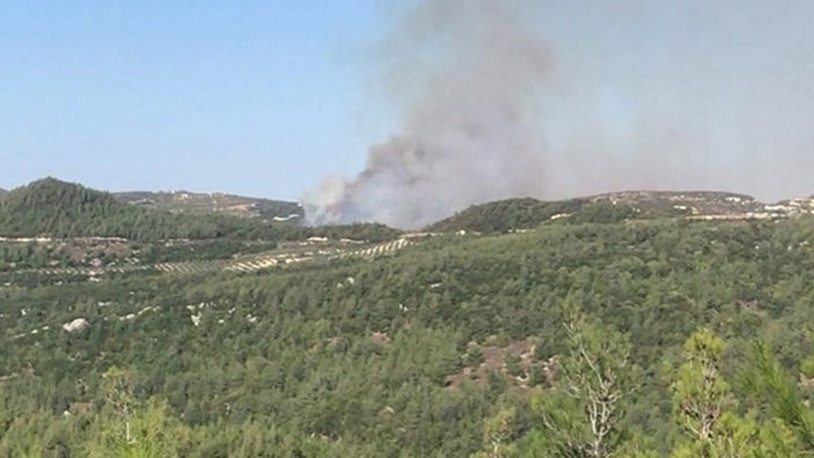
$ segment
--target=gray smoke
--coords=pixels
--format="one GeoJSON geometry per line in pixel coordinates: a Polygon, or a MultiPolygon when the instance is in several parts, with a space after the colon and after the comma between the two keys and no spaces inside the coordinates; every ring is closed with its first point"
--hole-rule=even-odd
{"type": "Polygon", "coordinates": [[[552,42],[557,58],[557,88],[547,94],[546,114],[547,168],[550,173],[546,199],[626,189],[706,189],[744,192],[768,201],[814,193],[811,173],[814,167],[814,34],[808,20],[814,13],[814,2],[803,0],[688,0],[669,2],[657,0],[553,0],[546,2],[546,15],[538,25],[552,42]]]}
{"type": "Polygon", "coordinates": [[[305,201],[310,222],[378,221],[404,228],[418,227],[476,203],[500,198],[525,196],[552,199],[626,189],[715,189],[750,193],[765,201],[813,193],[814,161],[814,30],[809,23],[814,13],[814,2],[803,0],[688,0],[677,2],[649,0],[422,0],[398,16],[400,20],[382,47],[383,79],[389,102],[395,103],[401,116],[400,134],[370,149],[366,169],[353,179],[331,178],[305,201]]]}
{"type": "Polygon", "coordinates": [[[362,221],[376,221],[397,227],[413,228],[435,221],[471,204],[518,195],[540,195],[544,187],[541,139],[533,118],[535,93],[551,67],[549,53],[541,39],[524,24],[518,3],[489,0],[427,0],[405,13],[399,26],[385,47],[385,81],[394,99],[403,101],[403,131],[388,141],[370,148],[366,169],[354,179],[333,178],[325,180],[320,190],[306,199],[308,218],[315,223],[362,221]]]}

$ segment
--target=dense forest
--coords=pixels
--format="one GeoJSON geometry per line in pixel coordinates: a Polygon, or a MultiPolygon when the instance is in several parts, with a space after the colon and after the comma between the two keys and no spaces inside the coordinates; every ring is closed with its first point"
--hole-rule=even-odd
{"type": "Polygon", "coordinates": [[[260,226],[225,217],[192,215],[178,215],[163,211],[149,211],[119,202],[112,195],[75,184],[67,183],[51,178],[45,178],[0,196],[0,235],[10,237],[48,236],[58,238],[98,236],[107,237],[121,237],[137,240],[181,239],[186,238],[197,239],[230,236],[244,237],[265,235],[260,226]]]}
{"type": "MultiPolygon", "coordinates": [[[[612,214],[589,221],[539,225],[529,232],[486,235],[441,234],[387,256],[278,267],[252,274],[218,272],[185,275],[136,273],[110,276],[100,281],[7,274],[0,290],[0,456],[53,457],[116,456],[139,457],[316,457],[320,456],[399,457],[772,457],[799,456],[814,453],[814,411],[808,406],[814,385],[814,306],[814,221],[810,216],[771,222],[695,222],[677,218],[634,220],[612,214]]],[[[459,227],[476,232],[509,232],[510,226],[459,227]]],[[[533,217],[517,215],[517,221],[533,222],[533,217]]]]}
{"type": "Polygon", "coordinates": [[[447,218],[429,226],[426,230],[443,232],[465,230],[487,233],[495,233],[534,228],[543,223],[566,224],[603,223],[616,223],[631,219],[649,219],[673,217],[686,215],[686,210],[679,210],[669,205],[654,206],[651,201],[641,208],[633,205],[629,202],[617,202],[610,198],[581,198],[559,201],[542,201],[531,198],[515,198],[481,204],[472,206],[447,218]]]}

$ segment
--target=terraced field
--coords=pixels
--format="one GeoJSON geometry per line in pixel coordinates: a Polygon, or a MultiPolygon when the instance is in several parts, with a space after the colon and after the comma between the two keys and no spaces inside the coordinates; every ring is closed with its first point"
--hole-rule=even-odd
{"type": "Polygon", "coordinates": [[[190,274],[214,271],[237,272],[247,273],[289,264],[321,260],[343,259],[348,257],[371,258],[391,254],[417,242],[407,238],[400,238],[386,243],[345,246],[331,246],[307,245],[303,247],[294,247],[246,256],[239,256],[234,259],[143,264],[132,262],[114,266],[96,267],[64,267],[29,269],[20,269],[13,273],[34,274],[52,276],[77,276],[96,277],[108,274],[118,274],[143,271],[149,271],[165,273],[190,274]]]}

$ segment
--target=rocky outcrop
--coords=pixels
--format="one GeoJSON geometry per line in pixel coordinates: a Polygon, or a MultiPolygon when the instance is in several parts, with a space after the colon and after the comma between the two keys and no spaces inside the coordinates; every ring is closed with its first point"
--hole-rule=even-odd
{"type": "Polygon", "coordinates": [[[62,325],[63,329],[70,333],[80,332],[87,328],[89,324],[87,320],[83,318],[78,318],[70,322],[62,325]]]}

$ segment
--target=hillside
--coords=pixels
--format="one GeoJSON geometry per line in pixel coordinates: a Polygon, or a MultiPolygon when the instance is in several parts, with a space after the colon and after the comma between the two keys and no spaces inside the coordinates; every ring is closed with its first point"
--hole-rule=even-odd
{"type": "Polygon", "coordinates": [[[259,225],[251,225],[240,220],[217,216],[205,217],[197,215],[176,215],[166,211],[150,211],[119,202],[111,194],[94,190],[77,184],[67,183],[51,178],[46,178],[8,192],[0,197],[0,237],[54,237],[58,238],[77,237],[120,237],[139,240],[180,239],[188,238],[193,239],[212,238],[250,234],[262,235],[264,229],[259,225]]]}
{"type": "Polygon", "coordinates": [[[814,198],[789,199],[775,204],[762,203],[750,196],[732,193],[703,191],[676,192],[664,191],[626,191],[561,201],[547,202],[529,198],[503,200],[473,206],[428,227],[428,231],[448,231],[469,230],[486,233],[501,232],[520,229],[531,229],[543,223],[609,223],[631,220],[686,217],[692,220],[755,220],[784,218],[802,214],[814,214],[814,198]]]}
{"type": "Polygon", "coordinates": [[[582,457],[593,439],[588,413],[602,404],[609,408],[607,450],[624,457],[703,456],[703,450],[759,450],[753,456],[800,456],[814,450],[814,408],[814,328],[804,324],[814,322],[814,202],[806,197],[768,205],[737,193],[629,191],[558,202],[512,199],[475,206],[434,225],[428,233],[409,234],[377,224],[311,227],[194,211],[175,212],[122,202],[110,194],[48,178],[0,196],[0,235],[29,237],[0,240],[0,371],[0,456],[132,456],[136,447],[148,447],[152,456],[318,457],[325,456],[489,456],[497,448],[506,457],[582,457]],[[724,412],[711,426],[721,441],[704,442],[680,426],[695,421],[693,404],[724,412]],[[704,394],[704,376],[714,381],[719,391],[704,394]],[[716,405],[702,406],[714,393],[716,405]]]}
{"type": "Polygon", "coordinates": [[[299,203],[267,199],[247,197],[223,193],[196,193],[184,191],[158,192],[136,191],[132,192],[116,192],[112,194],[117,200],[143,208],[165,210],[177,213],[218,214],[269,221],[278,221],[297,220],[303,216],[302,208],[299,203]]]}
{"type": "MultiPolygon", "coordinates": [[[[109,273],[10,271],[0,277],[0,381],[0,457],[35,450],[66,457],[103,456],[133,446],[116,438],[129,420],[139,444],[160,450],[151,456],[416,456],[472,456],[493,446],[494,432],[512,456],[564,456],[562,433],[577,441],[590,437],[587,398],[573,397],[575,388],[585,387],[583,351],[589,352],[620,391],[612,415],[612,448],[620,456],[699,456],[699,443],[678,426],[692,419],[682,407],[695,400],[693,351],[706,348],[724,415],[713,430],[742,449],[761,447],[770,456],[799,456],[814,448],[805,439],[814,432],[798,418],[814,416],[804,401],[811,397],[813,331],[805,323],[814,322],[814,217],[771,220],[692,222],[682,218],[650,218],[629,225],[626,220],[543,225],[521,234],[412,236],[399,244],[366,245],[329,239],[290,242],[271,255],[245,253],[221,264],[182,263],[173,269],[111,269],[109,273]],[[732,429],[757,432],[732,438],[732,429]],[[128,408],[125,418],[116,398],[128,408]]],[[[526,200],[497,206],[535,213],[539,204],[526,200]]],[[[547,212],[571,210],[565,202],[547,212]]],[[[164,244],[140,243],[139,251],[164,244]]]]}
{"type": "Polygon", "coordinates": [[[473,206],[450,217],[433,224],[427,228],[428,231],[439,232],[466,230],[486,233],[499,232],[504,232],[511,229],[522,229],[533,228],[557,215],[570,214],[583,208],[587,202],[584,198],[557,202],[545,202],[530,198],[522,198],[520,199],[510,199],[482,204],[473,206]]]}

